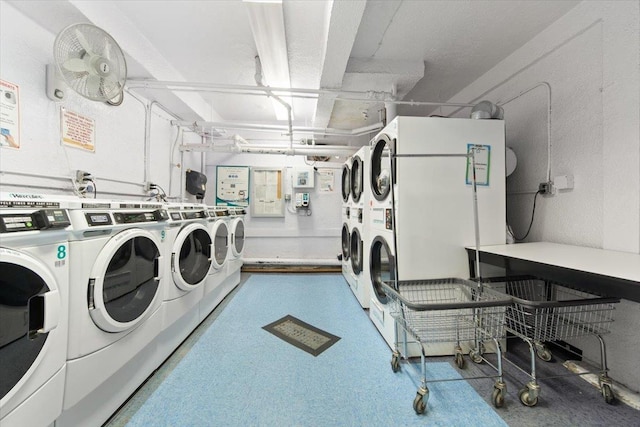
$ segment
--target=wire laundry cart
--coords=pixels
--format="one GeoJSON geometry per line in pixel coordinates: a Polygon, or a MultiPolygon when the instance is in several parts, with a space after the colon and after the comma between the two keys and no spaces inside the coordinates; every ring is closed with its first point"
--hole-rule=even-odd
{"type": "MultiPolygon", "coordinates": [[[[396,322],[396,336],[402,331],[410,334],[421,347],[421,383],[413,403],[413,408],[419,415],[425,411],[429,396],[428,382],[463,380],[471,378],[427,379],[426,368],[425,346],[440,343],[451,343],[455,354],[454,359],[458,368],[462,369],[465,365],[461,343],[473,342],[475,345],[469,354],[475,363],[488,362],[496,371],[496,375],[472,378],[496,378],[492,396],[492,401],[495,407],[502,407],[507,387],[502,378],[502,358],[500,340],[505,337],[504,323],[506,307],[512,302],[509,297],[489,289],[481,289],[475,282],[457,278],[386,282],[382,285],[385,292],[392,302],[390,311],[396,322]],[[493,340],[497,354],[497,362],[495,366],[483,357],[484,342],[488,340],[493,340]]],[[[400,360],[404,352],[397,345],[391,361],[392,371],[397,372],[400,368],[400,360]]]]}
{"type": "MultiPolygon", "coordinates": [[[[483,287],[482,283],[459,278],[441,278],[421,280],[401,281],[395,274],[393,280],[383,282],[381,288],[390,300],[390,312],[395,321],[396,348],[392,355],[391,366],[394,372],[400,371],[400,362],[403,357],[408,359],[407,342],[408,334],[420,345],[421,368],[420,375],[421,382],[413,402],[413,408],[418,415],[425,412],[429,396],[428,382],[432,382],[484,378],[496,378],[491,399],[495,407],[501,407],[504,403],[506,387],[502,377],[502,353],[500,341],[505,338],[504,320],[506,308],[511,302],[511,297],[483,287]],[[458,368],[464,368],[462,344],[470,343],[474,344],[469,354],[475,363],[485,362],[497,371],[495,375],[469,378],[427,379],[426,355],[428,346],[451,343],[454,352],[455,362],[458,368]],[[484,358],[484,341],[493,341],[497,355],[496,365],[484,358]],[[403,348],[397,343],[401,332],[404,336],[403,348]]],[[[479,257],[480,236],[478,214],[476,176],[476,151],[482,147],[472,145],[466,154],[394,154],[394,159],[400,157],[458,157],[467,159],[471,167],[471,193],[473,200],[473,213],[477,261],[479,257]]],[[[396,217],[394,188],[395,162],[391,163],[391,187],[392,217],[394,222],[396,217]]],[[[398,244],[395,223],[393,229],[394,244],[398,244]]],[[[476,261],[476,277],[481,277],[479,273],[480,263],[476,261]]],[[[412,364],[408,362],[407,366],[417,370],[412,364]]]]}
{"type": "MultiPolygon", "coordinates": [[[[507,358],[504,359],[532,379],[518,392],[521,403],[527,406],[537,405],[540,389],[536,372],[536,354],[541,360],[549,362],[553,355],[544,343],[554,341],[593,335],[599,340],[601,361],[600,359],[599,383],[602,395],[607,403],[612,403],[615,398],[608,372],[606,357],[606,347],[602,336],[610,331],[610,326],[613,321],[614,304],[619,303],[621,299],[607,297],[571,288],[555,282],[543,280],[533,277],[517,277],[485,279],[485,286],[512,297],[514,303],[506,309],[506,330],[528,343],[530,351],[530,372],[526,371],[507,358]]],[[[584,372],[579,374],[570,373],[566,375],[582,375],[590,372],[584,372]]]]}

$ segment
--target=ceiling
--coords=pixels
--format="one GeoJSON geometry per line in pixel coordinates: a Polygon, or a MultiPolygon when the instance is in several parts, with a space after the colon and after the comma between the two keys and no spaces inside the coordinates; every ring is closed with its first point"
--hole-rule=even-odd
{"type": "MultiPolygon", "coordinates": [[[[329,89],[363,92],[358,98],[367,98],[366,92],[391,92],[395,87],[397,99],[420,101],[446,101],[538,34],[576,5],[579,1],[445,1],[389,0],[349,1],[285,0],[280,4],[268,4],[281,10],[286,45],[279,52],[286,50],[291,88],[329,89]]],[[[256,0],[162,1],[89,1],[8,1],[54,34],[68,25],[79,21],[92,22],[111,34],[126,53],[130,84],[141,79],[256,86],[256,55],[260,54],[256,40],[257,33],[250,22],[250,10],[265,6],[256,0]]],[[[203,121],[286,125],[287,121],[277,121],[271,100],[263,96],[141,89],[135,89],[162,103],[186,121],[203,121]]],[[[351,130],[378,123],[382,102],[340,101],[336,93],[325,93],[311,99],[293,99],[293,125],[299,127],[330,128],[351,130]]],[[[398,113],[410,115],[426,115],[430,108],[398,107],[398,113]]],[[[262,53],[259,59],[264,63],[271,60],[262,53]]],[[[283,138],[281,132],[264,138],[283,138]]],[[[337,143],[349,143],[349,138],[341,137],[337,143]]],[[[278,46],[272,43],[269,57],[278,46]]]]}

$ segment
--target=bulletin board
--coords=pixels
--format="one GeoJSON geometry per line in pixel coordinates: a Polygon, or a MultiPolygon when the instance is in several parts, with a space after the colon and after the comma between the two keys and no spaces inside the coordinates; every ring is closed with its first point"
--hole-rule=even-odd
{"type": "Polygon", "coordinates": [[[283,194],[283,181],[284,173],[283,169],[273,168],[260,168],[254,167],[252,170],[252,188],[250,202],[251,200],[251,216],[256,217],[285,217],[285,202],[283,194]]]}
{"type": "Polygon", "coordinates": [[[250,170],[248,166],[216,166],[216,206],[231,206],[248,207],[249,203],[249,176],[250,170]]]}

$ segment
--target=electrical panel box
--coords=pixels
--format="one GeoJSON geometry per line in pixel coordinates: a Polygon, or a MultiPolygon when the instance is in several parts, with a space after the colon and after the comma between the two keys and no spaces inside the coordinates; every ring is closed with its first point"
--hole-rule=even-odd
{"type": "Polygon", "coordinates": [[[303,193],[296,193],[295,201],[295,205],[296,209],[309,207],[310,197],[309,198],[309,193],[305,192],[303,193]]]}
{"type": "Polygon", "coordinates": [[[292,184],[293,188],[314,188],[314,167],[298,167],[293,169],[292,184]]]}

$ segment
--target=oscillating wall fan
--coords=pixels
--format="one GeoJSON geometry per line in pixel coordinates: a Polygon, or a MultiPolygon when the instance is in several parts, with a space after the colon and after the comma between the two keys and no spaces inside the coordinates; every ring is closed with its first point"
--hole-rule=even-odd
{"type": "Polygon", "coordinates": [[[113,103],[121,97],[126,79],[127,69],[124,55],[118,44],[110,35],[100,28],[94,25],[85,23],[71,25],[60,32],[57,36],[54,43],[54,58],[57,69],[67,85],[84,97],[93,100],[113,103]]]}

